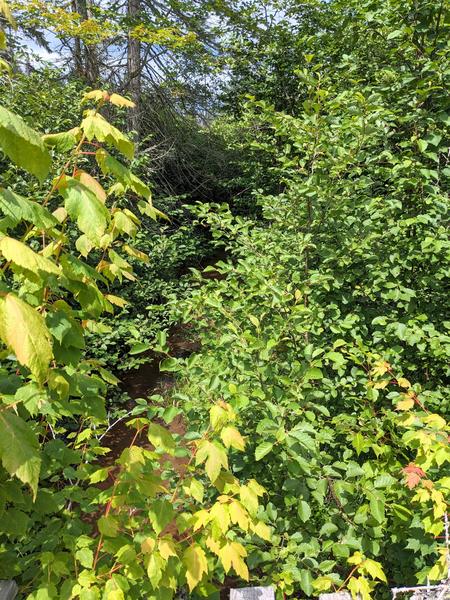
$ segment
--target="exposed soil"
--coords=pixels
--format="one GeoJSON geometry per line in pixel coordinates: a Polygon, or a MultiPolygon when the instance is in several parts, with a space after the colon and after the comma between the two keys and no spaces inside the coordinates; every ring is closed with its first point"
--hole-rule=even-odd
{"type": "MultiPolygon", "coordinates": [[[[126,408],[131,409],[134,405],[134,400],[138,398],[146,398],[154,394],[165,396],[174,384],[174,378],[170,374],[159,371],[159,365],[162,357],[150,351],[147,355],[148,360],[137,368],[123,374],[121,378],[121,389],[131,398],[126,408]]],[[[104,466],[112,465],[125,448],[133,444],[152,448],[145,435],[140,435],[133,441],[136,433],[135,429],[126,425],[126,418],[114,425],[103,438],[102,443],[111,450],[108,454],[101,458],[99,462],[104,466]]],[[[189,327],[177,325],[169,332],[168,343],[171,355],[175,357],[185,357],[200,350],[200,344],[189,335],[189,327]]],[[[176,417],[167,428],[173,433],[181,435],[186,431],[181,417],[176,417]]],[[[220,250],[206,260],[202,267],[211,266],[226,258],[224,250],[220,250]]],[[[215,270],[209,270],[201,274],[204,279],[219,279],[223,278],[222,274],[215,270]]],[[[182,471],[185,459],[172,459],[172,462],[177,463],[182,471]]]]}
{"type": "MultiPolygon", "coordinates": [[[[146,398],[154,394],[166,395],[174,384],[174,377],[168,373],[161,372],[159,368],[161,357],[153,352],[148,354],[148,362],[141,364],[138,368],[128,372],[123,376],[120,387],[131,399],[126,406],[130,410],[134,405],[134,400],[138,398],[146,398]]],[[[126,425],[127,418],[113,426],[103,438],[102,443],[112,451],[100,459],[102,466],[108,466],[114,463],[124,449],[131,445],[136,434],[136,430],[126,425]]],[[[169,336],[168,343],[172,357],[184,357],[200,349],[199,343],[188,339],[188,327],[176,327],[169,336]]],[[[172,433],[181,435],[186,431],[181,417],[177,415],[167,428],[172,433]]],[[[152,448],[145,435],[138,435],[134,441],[135,445],[152,448]]],[[[179,462],[181,468],[186,459],[172,459],[172,462],[179,462]]]]}

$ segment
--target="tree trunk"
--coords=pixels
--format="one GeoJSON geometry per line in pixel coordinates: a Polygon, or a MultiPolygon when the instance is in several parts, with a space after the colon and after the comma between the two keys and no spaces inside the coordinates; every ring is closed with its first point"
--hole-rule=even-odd
{"type": "MultiPolygon", "coordinates": [[[[74,64],[74,69],[76,76],[80,78],[84,78],[83,56],[82,49],[81,40],[75,36],[74,41],[74,45],[72,51],[73,60],[74,64]]],[[[78,5],[77,0],[72,0],[72,10],[74,13],[78,13],[78,5]]]]}
{"type": "MultiPolygon", "coordinates": [[[[127,59],[127,68],[128,90],[131,97],[136,106],[129,113],[129,129],[135,131],[138,139],[140,132],[140,108],[141,86],[141,42],[129,34],[128,36],[127,59]]],[[[140,10],[140,0],[128,0],[128,14],[130,25],[130,31],[137,20],[140,10]]]]}
{"type": "MultiPolygon", "coordinates": [[[[89,85],[95,87],[100,79],[100,75],[98,54],[96,45],[92,44],[87,44],[76,38],[74,48],[74,60],[76,73],[89,85]]],[[[82,20],[88,20],[91,16],[91,0],[72,0],[72,8],[82,17],[82,20]]]]}

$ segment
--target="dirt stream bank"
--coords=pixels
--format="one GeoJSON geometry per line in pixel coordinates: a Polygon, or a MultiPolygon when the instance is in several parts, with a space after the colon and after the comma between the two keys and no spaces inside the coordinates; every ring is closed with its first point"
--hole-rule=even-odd
{"type": "MultiPolygon", "coordinates": [[[[135,400],[139,398],[147,398],[155,394],[166,397],[175,383],[175,378],[172,374],[160,371],[160,362],[165,357],[151,351],[146,354],[147,360],[136,368],[117,375],[121,379],[120,389],[131,398],[125,407],[130,411],[135,405],[135,400]]],[[[102,466],[108,466],[114,463],[124,449],[130,446],[136,433],[135,429],[126,425],[127,417],[113,424],[102,440],[102,444],[110,449],[109,453],[101,459],[102,466]]],[[[167,343],[170,350],[170,356],[177,358],[186,358],[192,353],[200,350],[200,343],[192,338],[189,325],[174,325],[169,331],[167,343]]],[[[177,416],[168,427],[171,433],[180,434],[185,433],[185,427],[181,416],[177,416]]],[[[202,265],[202,269],[213,266],[227,257],[223,251],[219,251],[207,259],[202,265]]],[[[224,278],[219,272],[214,270],[210,270],[201,273],[204,280],[224,278]]],[[[137,445],[150,447],[147,438],[144,434],[138,436],[134,442],[137,445]]],[[[174,459],[179,461],[181,466],[185,459],[174,459]]]]}

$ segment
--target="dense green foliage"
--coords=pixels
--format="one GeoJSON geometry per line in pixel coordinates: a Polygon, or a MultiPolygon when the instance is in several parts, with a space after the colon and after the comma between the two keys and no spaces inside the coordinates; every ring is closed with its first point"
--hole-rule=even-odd
{"type": "Polygon", "coordinates": [[[52,153],[69,153],[47,192],[40,192],[40,202],[20,196],[11,189],[1,188],[2,232],[0,250],[5,260],[0,301],[0,336],[5,347],[1,376],[2,408],[0,412],[2,476],[2,517],[1,576],[20,575],[22,591],[29,598],[142,598],[171,598],[181,584],[208,591],[207,580],[213,575],[204,546],[217,555],[226,571],[232,567],[243,577],[248,579],[244,546],[225,535],[235,526],[251,535],[268,538],[268,529],[255,515],[262,490],[254,480],[242,485],[228,471],[227,447],[244,450],[244,441],[232,423],[236,417],[230,406],[222,402],[211,408],[209,428],[202,434],[189,430],[173,434],[154,417],[170,425],[179,411],[140,402],[128,415],[135,416],[129,425],[137,430],[111,462],[105,464],[101,458],[110,451],[102,442],[110,427],[105,399],[108,385],[117,385],[117,378],[104,367],[105,361],[89,358],[86,332],[104,333],[108,326],[98,321],[101,314],[126,305],[126,300],[110,292],[112,282],[136,279],[126,256],[148,263],[148,255],[130,244],[137,235],[140,219],[127,208],[120,208],[121,195],[132,194],[140,213],[153,218],[164,215],[152,205],[149,187],[99,143],[103,143],[130,160],[134,154],[133,142],[106,120],[100,112],[106,102],[123,108],[131,104],[128,99],[97,90],[84,94],[83,103],[95,103],[95,108],[85,110],[80,127],[41,136],[14,113],[0,107],[2,150],[19,167],[44,182],[52,166],[52,153]],[[80,165],[85,157],[94,155],[108,191],[80,165]],[[204,500],[205,486],[196,478],[204,472],[217,489],[204,500]],[[223,527],[222,512],[233,506],[235,516],[223,527]],[[149,443],[144,447],[135,443],[144,431],[149,443]],[[253,502],[248,510],[242,504],[248,496],[253,502]]]}
{"type": "MultiPolygon", "coordinates": [[[[273,547],[260,546],[250,555],[250,564],[287,591],[300,590],[306,595],[346,583],[349,558],[355,551],[381,562],[391,585],[423,581],[439,554],[437,540],[449,492],[448,463],[450,456],[443,418],[449,417],[448,385],[450,340],[445,281],[448,276],[448,102],[446,94],[449,79],[448,40],[443,7],[433,3],[373,5],[354,4],[349,25],[349,2],[321,5],[321,30],[308,46],[300,30],[285,38],[287,24],[272,32],[272,53],[260,57],[267,70],[237,72],[236,83],[258,96],[241,108],[235,134],[259,191],[254,196],[264,213],[263,222],[236,219],[221,205],[203,206],[201,212],[218,240],[227,240],[233,261],[222,265],[223,280],[201,286],[184,305],[184,317],[197,324],[203,351],[180,368],[186,381],[180,393],[190,409],[189,418],[203,421],[208,402],[224,397],[237,410],[251,449],[237,464],[238,473],[254,477],[269,491],[265,518],[274,526],[273,547]],[[285,69],[287,51],[304,46],[304,59],[285,69]],[[420,476],[439,480],[429,492],[416,491],[420,476]],[[280,93],[280,77],[289,77],[289,100],[280,93]],[[428,454],[431,438],[439,442],[435,461],[428,454]],[[419,478],[407,479],[418,465],[419,478]],[[263,79],[269,69],[275,77],[263,79]]],[[[445,576],[445,562],[441,560],[441,571],[433,570],[433,579],[445,576]]],[[[365,593],[367,584],[352,582],[350,588],[365,593]]],[[[249,66],[255,55],[243,53],[249,66]]],[[[307,21],[303,35],[311,35],[307,21]]]]}
{"type": "MultiPolygon", "coordinates": [[[[256,19],[261,7],[249,3],[239,18],[224,2],[205,7],[236,22],[218,44],[207,39],[208,60],[229,65],[226,76],[219,75],[220,106],[211,122],[201,124],[177,102],[171,107],[150,87],[142,89],[138,102],[149,110],[140,123],[138,152],[125,130],[134,103],[112,92],[85,90],[85,84],[52,69],[10,78],[7,68],[0,96],[0,188],[2,279],[0,286],[0,578],[17,578],[22,598],[138,599],[169,600],[186,588],[194,598],[218,599],[218,589],[250,580],[274,584],[278,597],[309,597],[344,588],[367,599],[389,597],[389,586],[443,580],[448,570],[441,535],[450,495],[448,262],[449,114],[449,9],[444,1],[319,0],[303,4],[285,0],[267,5],[263,22],[256,19]],[[176,386],[131,402],[118,383],[123,374],[148,361],[152,349],[162,371],[177,376],[176,386]],[[187,356],[171,355],[170,330],[177,323],[200,349],[187,356]]],[[[76,36],[89,50],[89,35],[109,37],[95,18],[80,22],[55,2],[55,11],[39,15],[39,28],[49,20],[64,39],[76,36]]],[[[197,73],[207,66],[188,43],[184,63],[197,73]]],[[[164,28],[151,31],[158,45],[180,34],[164,28]]],[[[205,24],[198,3],[188,15],[196,29],[205,24]]],[[[21,3],[19,17],[26,20],[40,4],[21,3]]],[[[2,19],[13,24],[6,5],[0,0],[2,19]]]]}

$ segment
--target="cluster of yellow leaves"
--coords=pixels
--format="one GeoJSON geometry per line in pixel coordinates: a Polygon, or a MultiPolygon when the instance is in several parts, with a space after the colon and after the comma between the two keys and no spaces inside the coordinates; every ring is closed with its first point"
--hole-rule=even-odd
{"type": "Polygon", "coordinates": [[[387,584],[387,580],[380,563],[371,559],[366,558],[358,551],[348,558],[347,562],[351,565],[355,565],[356,568],[354,572],[358,573],[358,576],[352,576],[348,583],[348,588],[351,592],[354,599],[359,596],[364,600],[370,600],[372,591],[379,580],[387,584]]]}
{"type": "MultiPolygon", "coordinates": [[[[231,569],[244,580],[249,580],[249,573],[245,560],[247,553],[242,543],[236,539],[236,535],[255,536],[270,541],[271,531],[267,524],[257,518],[260,499],[266,492],[254,479],[242,484],[228,470],[227,449],[243,450],[246,442],[232,422],[237,419],[232,407],[223,401],[212,407],[210,413],[210,426],[202,439],[192,444],[193,455],[196,459],[196,467],[204,465],[207,476],[220,495],[209,506],[205,500],[205,486],[196,474],[193,464],[188,464],[183,482],[176,484],[174,493],[160,487],[163,483],[160,477],[153,481],[153,493],[163,492],[164,498],[155,498],[155,506],[150,508],[149,515],[154,533],[142,541],[141,548],[145,568],[152,585],[156,590],[159,585],[175,590],[179,582],[174,564],[181,565],[190,591],[200,585],[211,570],[215,569],[218,560],[227,574],[231,569]],[[183,509],[182,527],[179,531],[180,536],[188,532],[187,543],[173,533],[173,527],[178,528],[178,506],[183,509]]],[[[158,455],[174,454],[176,447],[175,439],[167,427],[150,421],[147,432],[148,438],[155,449],[149,453],[153,456],[158,455]]],[[[139,487],[144,471],[145,453],[150,452],[134,446],[125,451],[119,462],[127,473],[132,469],[139,487]]],[[[107,531],[102,523],[100,529],[107,531]]]]}
{"type": "Polygon", "coordinates": [[[114,105],[122,108],[125,107],[131,108],[135,107],[135,103],[128,99],[116,93],[109,94],[109,93],[103,90],[95,90],[88,92],[83,95],[82,104],[91,100],[97,103],[102,102],[109,102],[114,105]]]}
{"type": "Polygon", "coordinates": [[[151,28],[142,23],[133,27],[130,31],[130,36],[143,42],[147,43],[156,44],[174,49],[181,48],[191,45],[197,41],[197,37],[194,32],[182,33],[179,29],[171,27],[167,28],[151,28]]]}
{"type": "Polygon", "coordinates": [[[264,493],[263,488],[253,480],[246,485],[239,486],[236,481],[233,487],[238,490],[239,498],[229,495],[221,495],[209,510],[203,509],[194,514],[194,532],[203,529],[206,536],[206,545],[220,560],[226,573],[232,568],[244,580],[249,580],[249,573],[244,559],[247,555],[243,546],[239,543],[228,538],[227,534],[235,524],[245,533],[252,533],[265,540],[269,540],[271,535],[270,528],[254,516],[258,506],[258,497],[264,493]],[[249,508],[245,503],[245,499],[251,494],[253,505],[249,508]]]}
{"type": "MultiPolygon", "coordinates": [[[[204,549],[209,549],[220,561],[226,573],[233,569],[242,579],[249,580],[248,569],[244,560],[247,554],[243,546],[229,535],[234,525],[238,526],[242,532],[254,534],[266,540],[270,539],[270,530],[268,526],[254,518],[244,506],[241,499],[223,493],[209,509],[203,508],[192,514],[192,542],[186,548],[166,531],[156,527],[157,537],[148,537],[141,544],[141,548],[147,568],[147,573],[153,587],[157,588],[163,578],[165,586],[175,589],[177,578],[172,583],[169,559],[173,557],[180,559],[184,569],[188,586],[191,591],[198,586],[211,567],[204,549]]],[[[199,502],[203,502],[204,486],[197,480],[193,478],[184,482],[183,489],[199,502]]],[[[250,482],[246,485],[257,495],[262,495],[262,488],[255,482],[250,482]]],[[[239,490],[239,484],[235,480],[231,486],[239,490]]],[[[166,508],[171,508],[166,502],[166,508]]]]}
{"type": "MultiPolygon", "coordinates": [[[[382,389],[392,384],[401,389],[395,400],[395,410],[400,413],[395,417],[398,427],[406,430],[402,437],[402,443],[414,453],[413,460],[401,470],[408,488],[416,492],[410,501],[428,505],[429,509],[422,521],[426,531],[437,537],[443,530],[444,525],[443,518],[448,509],[448,499],[450,492],[450,477],[443,477],[433,480],[429,474],[431,469],[441,468],[445,463],[450,463],[450,448],[449,441],[450,425],[442,416],[429,412],[425,404],[426,398],[421,396],[420,387],[413,386],[407,378],[400,376],[394,379],[391,365],[384,360],[377,360],[371,371],[373,379],[370,383],[375,389],[382,389]]],[[[429,579],[436,580],[443,577],[442,558],[429,572],[429,579]]],[[[364,592],[360,588],[359,592],[364,597],[364,592]]]]}
{"type": "Polygon", "coordinates": [[[411,410],[422,402],[411,389],[408,394],[414,395],[413,405],[406,409],[405,404],[408,400],[402,400],[395,406],[404,412],[398,419],[399,425],[407,429],[402,438],[405,445],[416,451],[414,461],[403,470],[406,475],[408,487],[417,489],[411,501],[430,505],[430,512],[423,520],[425,530],[437,536],[443,529],[443,517],[447,509],[447,499],[450,489],[450,478],[443,478],[433,481],[427,474],[432,467],[440,467],[444,464],[450,462],[450,447],[448,440],[450,428],[444,418],[439,415],[422,411],[411,410]],[[413,486],[410,479],[420,472],[420,476],[414,480],[413,486]]]}
{"type": "MultiPolygon", "coordinates": [[[[16,0],[12,5],[14,9],[21,13],[21,19],[27,26],[43,26],[50,27],[54,32],[62,37],[74,37],[82,40],[86,45],[94,45],[121,35],[128,35],[145,43],[155,44],[173,49],[183,49],[198,42],[197,35],[193,32],[184,33],[175,27],[150,28],[144,24],[133,26],[129,29],[120,24],[114,22],[108,18],[107,12],[98,7],[96,9],[96,14],[86,19],[78,13],[42,0],[16,0]]],[[[1,0],[0,9],[5,6],[5,16],[8,9],[4,0],[1,0]]]]}
{"type": "Polygon", "coordinates": [[[197,445],[196,460],[197,465],[205,463],[206,473],[213,484],[216,481],[222,470],[228,470],[228,459],[226,449],[231,447],[242,452],[245,448],[245,440],[234,426],[230,424],[236,419],[236,415],[230,405],[224,402],[221,402],[212,406],[210,413],[210,427],[213,433],[219,434],[223,444],[216,439],[212,440],[206,438],[199,441],[197,445]]]}
{"type": "MultiPolygon", "coordinates": [[[[386,577],[380,563],[371,559],[366,558],[361,552],[357,551],[346,560],[353,567],[350,574],[342,586],[341,590],[345,585],[351,593],[353,598],[359,598],[362,600],[371,600],[373,591],[378,582],[388,583],[386,577]]],[[[322,575],[314,580],[313,586],[316,593],[324,592],[330,590],[333,584],[333,579],[328,575],[322,575]]]]}
{"type": "MultiPolygon", "coordinates": [[[[241,485],[235,477],[227,471],[228,467],[227,449],[231,448],[243,452],[246,442],[233,423],[237,418],[231,406],[223,401],[212,406],[210,413],[210,427],[205,438],[196,443],[196,464],[201,466],[204,462],[206,474],[214,485],[221,493],[217,500],[209,509],[203,508],[193,514],[193,532],[201,532],[206,546],[220,561],[226,573],[233,569],[243,580],[249,580],[249,575],[245,560],[247,553],[242,544],[228,536],[235,525],[245,534],[252,534],[269,541],[271,533],[270,528],[256,517],[260,499],[266,491],[253,479],[241,485]],[[222,443],[217,438],[221,438],[222,443]]],[[[197,585],[204,573],[203,566],[207,569],[200,546],[196,546],[189,554],[189,569],[187,578],[190,589],[197,585]]],[[[197,479],[190,479],[185,483],[184,490],[200,502],[203,500],[204,487],[197,479]]]]}
{"type": "Polygon", "coordinates": [[[43,0],[17,0],[11,4],[14,9],[22,13],[22,21],[29,26],[35,26],[44,25],[51,28],[56,33],[65,37],[76,37],[83,40],[87,44],[96,44],[110,38],[115,35],[120,31],[117,25],[102,16],[102,18],[92,18],[84,19],[79,13],[65,9],[43,0]]]}

